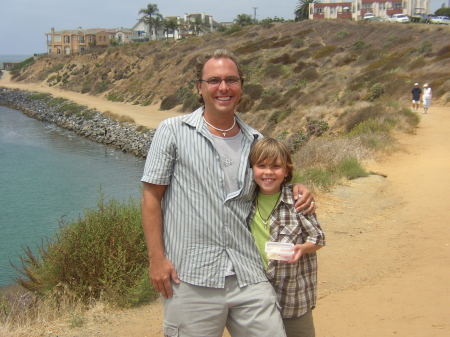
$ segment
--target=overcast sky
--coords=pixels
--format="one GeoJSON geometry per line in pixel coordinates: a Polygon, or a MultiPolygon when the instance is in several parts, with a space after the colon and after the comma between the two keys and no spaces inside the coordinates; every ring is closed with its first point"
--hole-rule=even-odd
{"type": "MultiPolygon", "coordinates": [[[[146,7],[148,3],[156,3],[162,16],[182,16],[186,13],[202,12],[213,15],[215,21],[232,21],[238,14],[245,13],[253,16],[254,11],[253,7],[257,7],[256,11],[257,19],[262,19],[275,16],[293,19],[297,1],[293,0],[231,0],[223,1],[201,0],[153,0],[148,1],[144,0],[6,0],[2,3],[0,15],[0,54],[29,54],[46,52],[46,34],[53,26],[56,30],[80,28],[107,28],[126,27],[130,28],[137,22],[139,9],[146,7]],[[9,2],[6,6],[4,2],[9,2]]],[[[431,0],[431,8],[432,12],[449,0],[431,0]]]]}

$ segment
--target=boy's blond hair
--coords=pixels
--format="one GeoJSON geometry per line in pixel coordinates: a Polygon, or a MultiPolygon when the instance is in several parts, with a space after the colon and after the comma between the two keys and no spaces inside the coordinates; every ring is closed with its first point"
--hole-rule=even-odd
{"type": "Polygon", "coordinates": [[[250,165],[252,166],[265,161],[270,165],[274,164],[279,158],[284,169],[285,168],[287,175],[285,182],[289,182],[292,178],[293,172],[293,165],[290,153],[287,146],[282,142],[270,137],[266,137],[257,141],[253,146],[250,153],[250,165]]]}

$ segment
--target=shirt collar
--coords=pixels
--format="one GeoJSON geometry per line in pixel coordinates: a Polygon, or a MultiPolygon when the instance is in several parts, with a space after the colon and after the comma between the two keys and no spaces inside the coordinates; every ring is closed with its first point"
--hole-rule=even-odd
{"type": "Polygon", "coordinates": [[[295,203],[294,196],[292,192],[293,185],[289,184],[283,184],[280,198],[280,201],[285,203],[285,204],[293,206],[295,203]]]}

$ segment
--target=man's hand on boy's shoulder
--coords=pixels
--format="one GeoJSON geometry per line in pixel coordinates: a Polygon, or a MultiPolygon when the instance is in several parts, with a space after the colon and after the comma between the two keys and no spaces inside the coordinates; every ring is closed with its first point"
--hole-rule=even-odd
{"type": "Polygon", "coordinates": [[[307,187],[302,184],[293,184],[293,191],[294,199],[296,201],[294,206],[297,212],[301,212],[306,215],[314,213],[316,208],[314,198],[310,192],[307,187]]]}

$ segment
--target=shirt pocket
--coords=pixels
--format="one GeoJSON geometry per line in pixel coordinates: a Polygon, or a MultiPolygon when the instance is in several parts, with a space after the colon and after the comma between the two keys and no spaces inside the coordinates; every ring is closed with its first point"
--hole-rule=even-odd
{"type": "Polygon", "coordinates": [[[296,244],[301,234],[301,230],[300,226],[296,225],[287,225],[281,227],[279,233],[277,242],[291,243],[296,244]]]}

